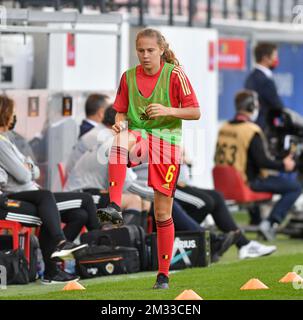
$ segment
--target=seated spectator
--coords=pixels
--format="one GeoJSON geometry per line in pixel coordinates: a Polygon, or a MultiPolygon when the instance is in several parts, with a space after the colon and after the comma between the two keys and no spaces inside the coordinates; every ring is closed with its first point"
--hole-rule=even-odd
{"type": "Polygon", "coordinates": [[[80,126],[80,131],[79,138],[80,138],[85,134],[94,128],[98,126],[103,121],[105,108],[107,107],[108,103],[108,96],[103,94],[91,94],[87,99],[85,105],[85,109],[86,119],[83,120],[80,126]]]}
{"type": "MultiPolygon", "coordinates": [[[[108,186],[107,163],[103,164],[98,162],[98,153],[105,156],[106,151],[103,149],[102,145],[97,145],[85,153],[77,162],[68,176],[65,186],[65,191],[80,192],[86,192],[92,194],[95,200],[95,202],[98,208],[105,208],[109,203],[108,186]]],[[[135,178],[133,172],[129,169],[127,176],[127,181],[130,182],[126,184],[124,190],[122,197],[122,210],[127,211],[127,213],[142,212],[142,199],[137,195],[129,192],[129,186],[135,178]]]]}
{"type": "Polygon", "coordinates": [[[109,141],[109,140],[113,140],[111,131],[108,125],[108,122],[111,117],[115,115],[116,111],[110,106],[105,109],[104,115],[103,122],[99,124],[91,130],[79,138],[78,142],[73,146],[73,149],[68,159],[66,166],[66,170],[67,176],[75,165],[78,159],[87,151],[91,149],[98,144],[102,144],[109,141]]]}
{"type": "MultiPolygon", "coordinates": [[[[35,182],[39,175],[39,168],[34,164],[30,158],[26,158],[7,137],[7,133],[13,120],[14,110],[14,102],[6,96],[0,96],[0,167],[7,173],[7,182],[3,187],[3,191],[8,194],[8,197],[12,197],[16,200],[29,202],[39,207],[41,206],[41,200],[35,191],[39,190],[39,186],[35,182]]],[[[54,201],[61,215],[62,222],[67,222],[64,231],[66,237],[69,241],[73,241],[77,236],[84,225],[88,230],[99,229],[101,226],[96,214],[96,207],[92,198],[89,194],[81,193],[57,193],[51,194],[47,191],[43,191],[47,198],[53,198],[49,201],[54,201]]]]}
{"type": "Polygon", "coordinates": [[[35,205],[29,201],[22,201],[18,200],[18,194],[4,195],[1,191],[2,187],[7,183],[7,173],[0,167],[0,220],[15,221],[20,223],[25,226],[34,227],[40,227],[39,238],[40,247],[45,265],[44,277],[41,283],[63,283],[78,280],[78,277],[67,273],[58,268],[56,262],[50,258],[52,257],[69,258],[71,254],[84,247],[83,245],[76,245],[67,241],[61,227],[60,215],[53,197],[49,191],[41,190],[33,191],[34,196],[38,201],[35,200],[35,205]]]}
{"type": "MultiPolygon", "coordinates": [[[[242,259],[259,257],[273,253],[276,249],[276,246],[266,246],[256,241],[249,241],[241,231],[234,221],[229,211],[221,194],[213,190],[207,190],[195,187],[190,185],[190,179],[187,165],[183,163],[180,167],[180,173],[177,185],[175,200],[197,224],[199,226],[204,220],[208,214],[211,214],[219,230],[227,234],[231,232],[234,232],[238,234],[235,243],[239,251],[239,258],[242,259]]],[[[138,177],[139,181],[146,181],[147,177],[147,166],[143,164],[133,169],[138,177]]],[[[179,219],[176,218],[175,225],[177,225],[179,219]]]]}
{"type": "Polygon", "coordinates": [[[301,193],[301,186],[299,182],[288,179],[279,175],[278,171],[283,171],[290,172],[294,170],[296,165],[291,153],[282,160],[273,160],[269,157],[263,132],[261,128],[253,122],[258,114],[259,107],[258,96],[256,92],[248,90],[242,90],[235,95],[235,102],[236,114],[234,119],[224,124],[219,132],[216,151],[215,160],[216,165],[232,165],[240,172],[244,180],[249,186],[253,190],[257,192],[269,192],[282,195],[280,199],[274,206],[268,218],[261,222],[259,228],[265,239],[272,240],[275,236],[274,224],[280,224],[284,219],[288,211],[295,202],[301,193]],[[276,175],[270,174],[266,169],[278,170],[276,175]]]}
{"type": "MultiPolygon", "coordinates": [[[[29,142],[21,135],[15,131],[14,130],[10,130],[8,134],[9,134],[9,139],[17,146],[18,150],[27,157],[30,157],[34,161],[36,162],[35,156],[31,146],[29,142]]],[[[17,116],[14,121],[13,128],[14,128],[17,122],[17,116]]]]}

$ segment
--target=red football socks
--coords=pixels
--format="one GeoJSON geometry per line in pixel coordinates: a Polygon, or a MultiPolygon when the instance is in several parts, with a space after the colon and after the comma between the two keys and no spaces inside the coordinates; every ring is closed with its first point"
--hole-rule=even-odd
{"type": "Polygon", "coordinates": [[[174,241],[174,232],[175,234],[173,219],[171,218],[167,220],[162,222],[158,221],[156,222],[157,228],[157,238],[158,260],[158,274],[162,273],[168,277],[170,264],[171,261],[174,241]]]}
{"type": "Polygon", "coordinates": [[[110,152],[108,169],[109,179],[109,187],[110,201],[115,203],[121,207],[121,202],[123,187],[126,176],[127,165],[128,157],[128,150],[122,147],[117,146],[113,146],[110,152]]]}

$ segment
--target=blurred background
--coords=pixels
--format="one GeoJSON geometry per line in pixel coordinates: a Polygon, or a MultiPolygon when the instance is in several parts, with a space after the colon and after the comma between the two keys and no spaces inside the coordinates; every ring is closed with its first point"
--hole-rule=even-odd
{"type": "Polygon", "coordinates": [[[267,41],[277,43],[280,63],[274,74],[274,79],[285,106],[303,116],[303,36],[303,1],[285,0],[144,0],[138,1],[99,0],[51,1],[35,0],[21,1],[0,1],[0,66],[1,70],[0,89],[14,98],[16,102],[18,120],[16,132],[24,138],[41,170],[40,184],[56,192],[61,189],[57,165],[66,161],[78,136],[78,127],[84,117],[84,102],[91,92],[107,93],[113,101],[122,72],[137,63],[134,39],[138,30],[145,26],[153,26],[162,31],[179,59],[195,90],[201,107],[202,115],[201,120],[184,124],[184,139],[192,164],[193,183],[204,188],[213,186],[211,171],[218,128],[221,122],[231,118],[234,113],[233,98],[235,93],[244,86],[245,79],[254,66],[253,49],[258,42],[267,41]]]}

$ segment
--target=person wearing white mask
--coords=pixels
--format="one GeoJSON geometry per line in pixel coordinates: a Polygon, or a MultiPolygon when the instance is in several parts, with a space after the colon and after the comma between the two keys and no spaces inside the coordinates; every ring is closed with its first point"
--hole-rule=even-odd
{"type": "Polygon", "coordinates": [[[235,102],[236,114],[233,120],[225,123],[219,131],[216,149],[215,160],[216,165],[230,165],[239,171],[245,181],[253,191],[260,192],[268,192],[281,195],[280,199],[274,206],[268,218],[260,223],[259,229],[267,240],[273,240],[275,233],[274,224],[280,224],[284,219],[287,213],[301,193],[301,184],[297,181],[288,179],[278,174],[280,171],[292,172],[295,168],[296,164],[293,158],[292,154],[287,155],[283,160],[272,160],[266,147],[266,141],[263,131],[258,125],[253,122],[257,116],[259,105],[257,93],[251,90],[241,90],[235,96],[235,102]],[[277,175],[270,174],[265,169],[277,170],[277,175]]]}

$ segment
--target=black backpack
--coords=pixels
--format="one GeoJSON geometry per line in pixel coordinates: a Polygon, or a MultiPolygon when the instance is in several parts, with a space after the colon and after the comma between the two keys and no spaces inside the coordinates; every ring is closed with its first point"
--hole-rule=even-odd
{"type": "Polygon", "coordinates": [[[120,247],[109,246],[103,245],[96,246],[95,244],[84,249],[80,252],[76,254],[76,273],[82,277],[80,278],[89,278],[101,276],[123,274],[138,272],[140,269],[140,263],[138,250],[134,248],[120,247]]]}
{"type": "Polygon", "coordinates": [[[137,211],[131,212],[126,211],[124,212],[123,213],[123,219],[124,225],[134,225],[142,227],[145,232],[147,232],[148,217],[148,213],[146,211],[138,212],[137,211]]]}
{"type": "Polygon", "coordinates": [[[139,226],[133,225],[123,225],[122,227],[105,230],[94,230],[83,234],[80,238],[81,243],[86,243],[90,245],[110,245],[127,247],[131,248],[135,248],[139,251],[140,265],[140,271],[149,270],[149,261],[148,248],[146,244],[146,234],[143,228],[139,226]]]}
{"type": "Polygon", "coordinates": [[[4,266],[6,268],[7,278],[7,284],[25,284],[29,283],[29,269],[27,260],[22,249],[15,249],[17,250],[0,251],[0,265],[4,266]]]}
{"type": "MultiPolygon", "coordinates": [[[[31,282],[36,281],[37,277],[37,276],[38,254],[39,244],[38,238],[34,235],[30,235],[30,253],[29,274],[29,281],[31,282]]],[[[13,244],[13,240],[11,235],[1,235],[0,238],[0,248],[1,248],[3,252],[12,251],[13,244]]]]}

